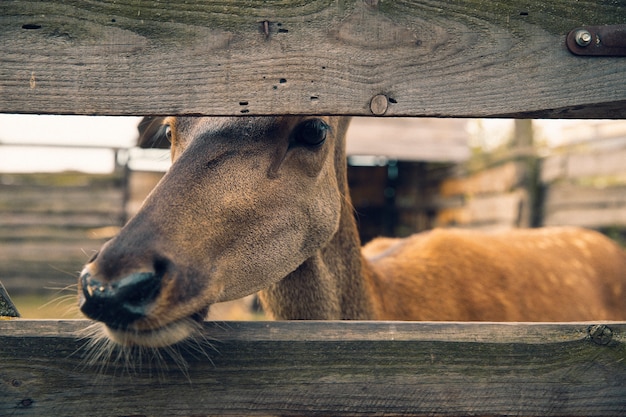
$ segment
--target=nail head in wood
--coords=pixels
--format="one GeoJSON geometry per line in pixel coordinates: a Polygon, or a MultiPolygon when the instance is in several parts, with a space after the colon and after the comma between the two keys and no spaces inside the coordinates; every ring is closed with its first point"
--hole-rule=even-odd
{"type": "Polygon", "coordinates": [[[589,327],[588,332],[593,342],[599,345],[606,345],[610,343],[612,339],[613,332],[608,326],[604,325],[593,325],[589,327]]]}
{"type": "Polygon", "coordinates": [[[385,114],[388,108],[388,100],[386,96],[382,94],[380,94],[373,97],[370,103],[370,109],[373,115],[381,116],[385,114]]]}

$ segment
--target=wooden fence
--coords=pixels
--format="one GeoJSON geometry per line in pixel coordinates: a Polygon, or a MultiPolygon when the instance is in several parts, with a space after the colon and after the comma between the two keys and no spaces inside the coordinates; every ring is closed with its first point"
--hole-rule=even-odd
{"type": "Polygon", "coordinates": [[[531,204],[528,183],[529,170],[525,162],[515,161],[510,161],[503,164],[483,170],[474,174],[457,178],[450,178],[443,181],[440,190],[442,201],[461,200],[461,204],[447,208],[443,207],[437,214],[437,224],[441,226],[453,226],[492,230],[531,226],[530,222],[531,204]]]}
{"type": "Polygon", "coordinates": [[[75,337],[88,323],[83,321],[0,321],[0,378],[0,414],[9,416],[38,415],[115,416],[134,415],[188,416],[193,415],[333,415],[338,416],[373,415],[584,416],[621,416],[626,409],[625,324],[535,324],[364,322],[251,322],[205,323],[206,336],[212,343],[182,348],[170,356],[151,357],[143,351],[143,364],[100,359],[89,361],[85,341],[75,337]]]}
{"type": "MultiPolygon", "coordinates": [[[[626,9],[620,0],[576,2],[561,0],[444,1],[386,2],[374,0],[290,2],[239,1],[202,3],[177,0],[171,2],[50,0],[49,2],[0,1],[0,112],[127,115],[164,114],[250,115],[291,113],[459,117],[626,117],[626,62],[623,58],[574,56],[564,47],[568,31],[586,24],[626,24],[626,9]]],[[[104,363],[97,356],[85,366],[83,341],[75,337],[86,322],[37,321],[0,321],[0,415],[474,415],[618,416],[626,414],[625,323],[541,324],[411,323],[207,323],[206,334],[217,350],[206,353],[210,342],[179,353],[188,366],[180,372],[175,359],[147,357],[139,369],[132,362],[104,363]]]]}
{"type": "Polygon", "coordinates": [[[0,279],[13,294],[21,291],[38,292],[57,290],[75,282],[79,268],[123,223],[125,217],[124,206],[125,196],[124,175],[120,171],[109,175],[97,175],[77,173],[39,174],[3,174],[0,185],[0,279]]]}
{"type": "Polygon", "coordinates": [[[626,149],[618,149],[598,150],[581,153],[566,153],[548,158],[543,162],[541,180],[546,189],[544,209],[544,224],[549,225],[578,224],[585,227],[598,228],[603,228],[626,225],[626,149]]]}

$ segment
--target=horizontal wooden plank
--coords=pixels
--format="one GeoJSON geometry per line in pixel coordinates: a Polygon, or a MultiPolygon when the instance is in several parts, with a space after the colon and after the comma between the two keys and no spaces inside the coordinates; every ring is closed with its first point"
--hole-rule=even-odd
{"type": "Polygon", "coordinates": [[[6,225],[11,226],[22,226],[45,225],[74,228],[78,227],[89,228],[95,228],[120,224],[124,215],[121,210],[112,209],[110,213],[72,213],[68,214],[62,213],[49,213],[44,215],[40,213],[4,213],[0,220],[0,226],[6,225]]]}
{"type": "Polygon", "coordinates": [[[544,212],[548,213],[553,210],[577,208],[626,208],[626,186],[605,187],[605,188],[586,186],[568,183],[555,183],[546,188],[544,200],[544,212]]]}
{"type": "Polygon", "coordinates": [[[466,126],[467,122],[462,119],[430,119],[390,118],[386,119],[357,117],[353,119],[346,137],[346,151],[348,156],[359,155],[384,156],[390,159],[406,161],[450,162],[459,162],[466,161],[470,155],[466,126]]]}
{"type": "Polygon", "coordinates": [[[93,240],[103,239],[107,239],[112,237],[120,231],[121,224],[93,228],[75,227],[69,227],[66,225],[57,226],[45,224],[45,217],[42,217],[42,221],[38,224],[28,225],[19,224],[15,225],[0,225],[0,244],[3,243],[41,242],[56,242],[61,245],[69,243],[93,243],[93,240]]]}
{"type": "Polygon", "coordinates": [[[507,193],[473,197],[468,199],[463,207],[444,208],[437,213],[437,224],[441,226],[468,226],[493,225],[499,227],[508,225],[508,228],[524,226],[519,224],[521,220],[521,211],[527,203],[528,197],[527,193],[524,189],[520,189],[507,193]]]}
{"type": "Polygon", "coordinates": [[[601,208],[593,207],[583,207],[576,208],[554,209],[544,215],[543,225],[548,226],[575,225],[590,228],[595,228],[621,226],[622,227],[626,226],[626,206],[601,208]]]}
{"type": "Polygon", "coordinates": [[[549,183],[559,179],[562,179],[566,177],[566,167],[568,155],[564,154],[554,154],[556,155],[551,155],[541,160],[540,164],[540,179],[542,183],[549,183]]]}
{"type": "Polygon", "coordinates": [[[0,211],[6,212],[31,213],[102,213],[122,215],[123,208],[124,194],[122,187],[101,190],[85,188],[61,189],[52,187],[48,188],[5,187],[0,189],[0,211]]]}
{"type": "Polygon", "coordinates": [[[266,2],[262,1],[200,2],[177,0],[166,2],[51,0],[43,2],[8,0],[0,2],[0,112],[82,114],[179,114],[250,115],[299,113],[410,116],[622,117],[626,116],[625,60],[616,58],[574,56],[565,48],[565,36],[571,29],[586,24],[620,24],[626,22],[626,8],[620,0],[590,1],[583,6],[568,0],[502,0],[497,2],[463,1],[418,1],[266,2]],[[373,98],[382,95],[379,106],[371,106],[373,98]]]}
{"type": "MultiPolygon", "coordinates": [[[[72,314],[78,311],[78,305],[76,301],[75,292],[79,274],[81,268],[75,268],[76,263],[69,264],[58,262],[54,264],[29,266],[27,270],[13,271],[0,271],[2,277],[2,281],[6,287],[10,288],[12,296],[41,297],[54,300],[55,305],[64,307],[61,315],[57,314],[46,318],[62,317],[66,318],[71,317],[83,317],[79,314],[72,314]],[[72,315],[64,315],[65,311],[72,315]]],[[[33,307],[39,312],[36,314],[45,314],[45,310],[40,310],[44,303],[43,302],[33,307]]]]}
{"type": "Polygon", "coordinates": [[[92,254],[99,250],[104,241],[103,239],[69,241],[65,240],[52,241],[44,239],[38,239],[31,241],[10,241],[0,242],[0,279],[10,292],[27,292],[40,293],[76,284],[79,273],[92,254]]]}
{"type": "Polygon", "coordinates": [[[443,196],[466,195],[484,194],[509,192],[522,184],[527,179],[528,169],[524,163],[520,162],[511,161],[496,167],[489,168],[464,178],[451,178],[443,180],[440,187],[440,192],[443,196]]]}
{"type": "Polygon", "coordinates": [[[623,164],[626,159],[626,149],[613,149],[605,152],[575,153],[564,155],[556,155],[548,157],[543,161],[541,178],[543,182],[549,182],[564,178],[571,179],[578,179],[588,177],[607,177],[609,183],[613,180],[621,179],[622,184],[626,179],[626,166],[623,164]]]}
{"type": "Polygon", "coordinates": [[[626,166],[623,164],[626,159],[626,148],[619,150],[613,150],[609,152],[584,154],[572,154],[568,156],[566,168],[567,176],[571,178],[577,178],[593,176],[611,176],[626,172],[626,166]]]}
{"type": "MultiPolygon", "coordinates": [[[[95,174],[79,172],[35,173],[1,173],[0,191],[8,190],[14,187],[35,188],[42,188],[55,190],[60,189],[68,189],[79,188],[92,190],[96,190],[122,186],[124,181],[124,173],[121,169],[110,174],[95,174]]],[[[89,131],[84,133],[89,136],[89,131]]]]}
{"type": "Polygon", "coordinates": [[[93,250],[98,250],[104,241],[100,239],[86,240],[76,242],[72,244],[50,244],[49,242],[39,241],[24,242],[19,244],[9,243],[3,243],[0,247],[3,249],[0,252],[0,261],[5,262],[16,262],[21,260],[26,261],[50,260],[56,259],[62,261],[64,257],[79,257],[89,259],[93,250]]]}
{"type": "MultiPolygon", "coordinates": [[[[620,185],[601,187],[577,184],[575,179],[567,181],[557,181],[546,186],[543,208],[543,224],[547,226],[572,225],[594,228],[621,226],[626,226],[626,186],[620,185]]],[[[610,178],[606,178],[606,184],[612,182],[610,178]]],[[[604,169],[598,166],[597,170],[604,169]]]]}
{"type": "Polygon", "coordinates": [[[624,343],[625,323],[532,324],[369,322],[205,322],[205,342],[175,348],[168,353],[133,352],[127,362],[122,358],[108,362],[96,352],[89,352],[84,341],[76,337],[89,323],[84,321],[12,321],[0,321],[0,414],[17,416],[44,415],[85,416],[136,415],[171,416],[200,415],[430,415],[616,416],[626,413],[626,352],[624,343]]]}

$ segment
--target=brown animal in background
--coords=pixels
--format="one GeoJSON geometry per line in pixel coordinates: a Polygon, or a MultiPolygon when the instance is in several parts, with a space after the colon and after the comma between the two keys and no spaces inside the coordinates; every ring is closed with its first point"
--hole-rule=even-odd
{"type": "Polygon", "coordinates": [[[191,336],[205,317],[211,304],[242,297],[259,291],[265,310],[275,319],[330,319],[555,321],[625,319],[626,257],[623,250],[599,233],[575,228],[524,230],[493,234],[456,230],[436,230],[403,239],[380,239],[361,249],[346,180],[345,136],[349,118],[284,116],[227,118],[173,117],[164,119],[164,133],[172,141],[172,167],[146,200],[140,212],[86,265],[79,280],[80,307],[86,315],[103,323],[109,338],[123,345],[166,346],[191,336]]]}

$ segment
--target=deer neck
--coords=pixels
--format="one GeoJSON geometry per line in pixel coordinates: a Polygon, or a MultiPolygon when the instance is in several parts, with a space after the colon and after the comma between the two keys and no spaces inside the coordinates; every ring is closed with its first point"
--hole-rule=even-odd
{"type": "MultiPolygon", "coordinates": [[[[378,307],[374,298],[376,275],[371,266],[361,254],[361,245],[349,193],[347,178],[347,165],[345,151],[345,142],[340,140],[335,151],[335,164],[337,183],[342,196],[342,203],[338,230],[325,247],[321,248],[288,276],[260,293],[261,300],[267,312],[277,319],[318,319],[322,320],[355,319],[367,320],[376,318],[378,307]]],[[[345,137],[349,118],[343,122],[341,137],[345,137]]]]}
{"type": "Polygon", "coordinates": [[[265,310],[275,319],[288,320],[308,319],[315,320],[338,320],[343,319],[366,320],[375,319],[374,302],[371,297],[373,284],[372,279],[374,274],[370,266],[361,254],[360,243],[352,213],[343,209],[341,226],[329,244],[303,263],[293,272],[277,283],[259,294],[265,310]],[[343,222],[350,223],[349,227],[343,222]]]}

